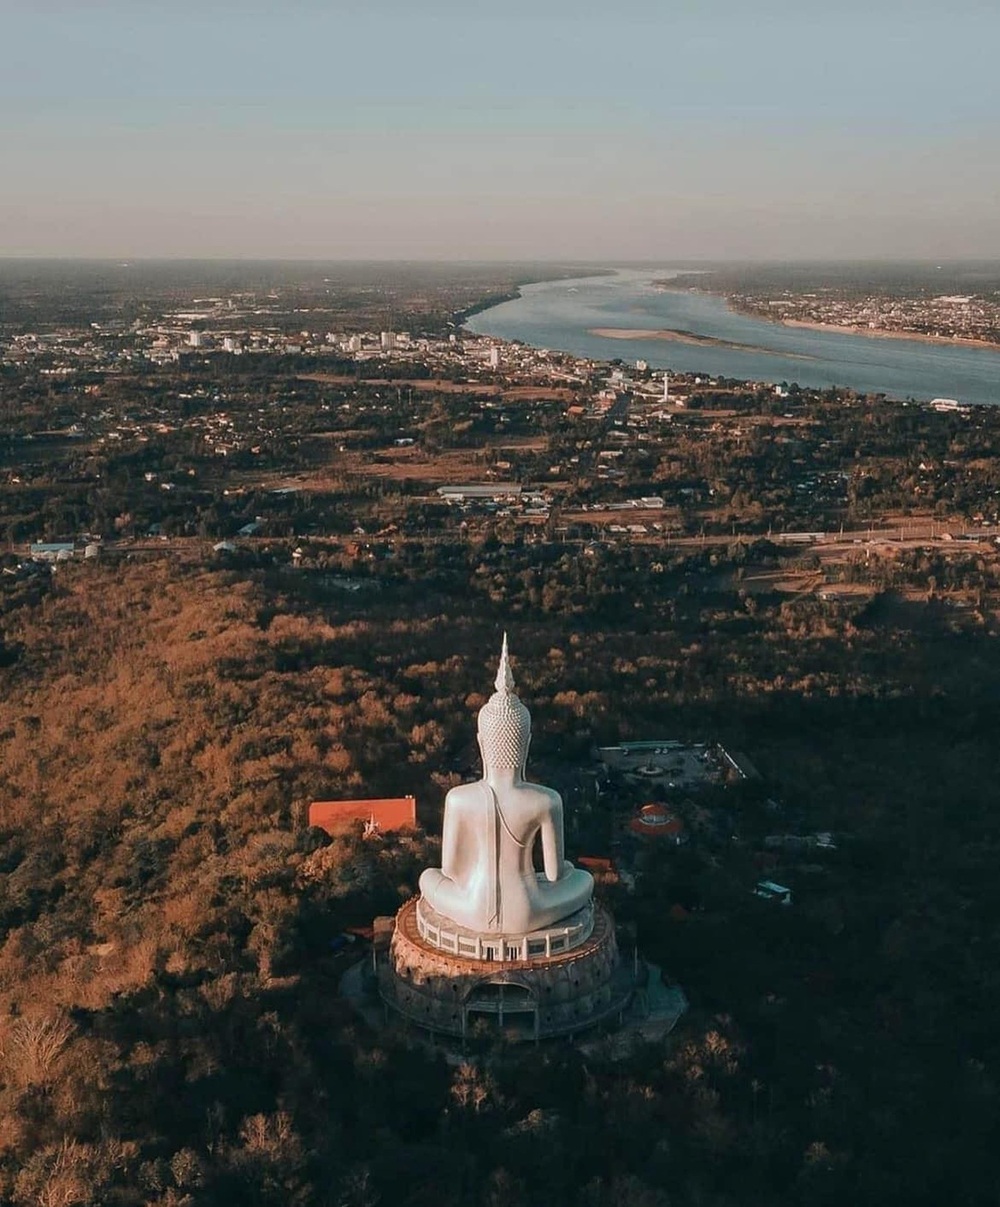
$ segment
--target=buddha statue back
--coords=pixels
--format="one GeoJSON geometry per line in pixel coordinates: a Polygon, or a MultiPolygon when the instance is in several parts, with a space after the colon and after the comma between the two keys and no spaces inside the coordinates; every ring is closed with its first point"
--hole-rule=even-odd
{"type": "Polygon", "coordinates": [[[515,692],[505,634],[494,693],[479,712],[478,737],[484,772],[481,780],[452,789],[445,800],[441,868],[427,869],[420,878],[421,895],[434,911],[469,931],[485,934],[524,934],[550,927],[591,903],[593,878],[564,859],[563,802],[556,791],[524,780],[531,733],[530,714],[515,692]],[[534,851],[540,839],[542,868],[534,867],[534,851]]]}

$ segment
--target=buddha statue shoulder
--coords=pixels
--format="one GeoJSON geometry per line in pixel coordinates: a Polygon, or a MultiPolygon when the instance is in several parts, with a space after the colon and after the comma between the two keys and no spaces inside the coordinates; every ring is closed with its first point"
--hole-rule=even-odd
{"type": "Polygon", "coordinates": [[[442,840],[442,867],[425,870],[420,879],[421,895],[434,910],[469,930],[484,933],[523,934],[553,926],[590,903],[593,891],[593,878],[564,859],[563,803],[557,791],[524,779],[531,731],[530,713],[515,693],[505,636],[494,693],[478,714],[478,739],[483,762],[483,776],[479,781],[454,788],[446,796],[442,840]],[[541,846],[541,869],[534,866],[535,845],[541,846]]]}

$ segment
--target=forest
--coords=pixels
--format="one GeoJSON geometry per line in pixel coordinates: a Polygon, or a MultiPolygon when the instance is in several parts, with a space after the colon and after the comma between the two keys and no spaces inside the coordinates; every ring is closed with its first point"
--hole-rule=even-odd
{"type": "MultiPolygon", "coordinates": [[[[889,587],[857,603],[745,593],[746,549],[667,555],[657,571],[640,552],[607,549],[583,558],[552,546],[492,540],[439,547],[432,567],[412,545],[377,563],[342,552],[339,564],[293,570],[258,556],[211,567],[197,558],[137,555],[63,566],[41,585],[5,581],[0,844],[0,1203],[23,1204],[749,1204],[994,1202],[998,1188],[986,1141],[996,1126],[997,825],[992,747],[1000,710],[995,619],[933,599],[911,602],[889,587]],[[667,1042],[615,1055],[560,1044],[535,1052],[502,1043],[463,1061],[365,1026],[337,996],[338,979],[354,955],[330,949],[335,935],[397,908],[433,857],[444,791],[474,770],[474,713],[488,691],[499,633],[509,627],[520,691],[536,719],[531,769],[542,780],[564,785],[591,761],[593,745],[651,735],[722,741],[751,753],[763,779],[710,796],[697,807],[725,824],[649,860],[634,894],[610,889],[618,920],[687,993],[691,1007],[667,1042]],[[424,830],[412,836],[330,838],[304,824],[309,799],[414,792],[424,830]],[[834,831],[837,851],[763,862],[766,833],[834,831]],[[790,911],[753,899],[749,890],[763,869],[795,889],[790,911]],[[349,593],[330,582],[332,569],[372,583],[349,593]]],[[[594,854],[604,829],[579,804],[569,855],[594,854]]]]}

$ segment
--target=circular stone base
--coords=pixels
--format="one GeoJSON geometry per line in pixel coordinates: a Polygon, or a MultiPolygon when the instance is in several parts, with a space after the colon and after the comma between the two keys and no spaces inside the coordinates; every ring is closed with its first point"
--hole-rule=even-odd
{"type": "Polygon", "coordinates": [[[582,1031],[618,1014],[628,1002],[633,988],[631,975],[620,964],[612,917],[600,906],[594,906],[592,931],[584,942],[563,953],[520,960],[492,961],[455,955],[430,945],[420,934],[416,918],[417,900],[411,900],[398,912],[387,964],[379,972],[379,990],[385,1004],[408,1020],[430,1030],[464,1038],[483,1025],[526,1038],[540,1039],[582,1031]]]}

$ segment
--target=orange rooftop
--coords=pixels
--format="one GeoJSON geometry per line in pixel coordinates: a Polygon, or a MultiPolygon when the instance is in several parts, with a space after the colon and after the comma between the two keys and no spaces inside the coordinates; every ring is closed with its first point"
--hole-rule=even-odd
{"type": "Polygon", "coordinates": [[[308,814],[309,825],[321,828],[331,834],[342,831],[356,821],[372,823],[381,831],[386,832],[417,828],[415,796],[407,796],[402,798],[371,799],[336,801],[318,801],[310,804],[308,814]]]}

